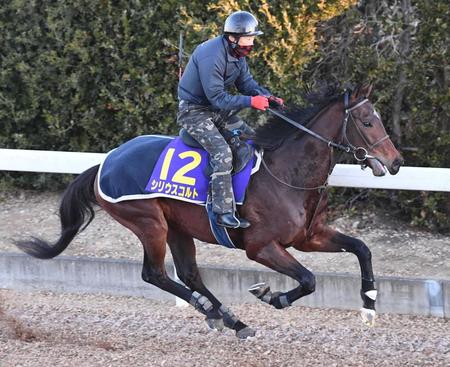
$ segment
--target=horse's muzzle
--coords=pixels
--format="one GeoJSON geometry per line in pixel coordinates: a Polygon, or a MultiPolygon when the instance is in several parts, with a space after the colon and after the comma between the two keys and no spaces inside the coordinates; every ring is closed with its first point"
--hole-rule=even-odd
{"type": "Polygon", "coordinates": [[[390,173],[390,174],[394,175],[398,173],[400,168],[404,163],[404,159],[401,157],[395,159],[388,169],[390,173]]]}

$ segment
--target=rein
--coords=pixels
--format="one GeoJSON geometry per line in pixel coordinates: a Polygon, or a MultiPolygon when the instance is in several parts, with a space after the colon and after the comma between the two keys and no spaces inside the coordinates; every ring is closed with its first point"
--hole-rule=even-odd
{"type": "Polygon", "coordinates": [[[362,162],[369,158],[373,160],[377,158],[368,154],[368,150],[363,147],[355,147],[349,140],[347,136],[347,129],[349,117],[355,126],[358,133],[366,144],[369,150],[373,149],[377,145],[390,137],[387,134],[382,138],[373,144],[370,144],[361,132],[355,121],[351,112],[367,102],[369,101],[366,97],[360,101],[358,101],[353,105],[349,107],[349,96],[348,91],[345,91],[344,98],[345,114],[343,123],[342,134],[347,145],[340,144],[327,139],[281,113],[271,108],[267,108],[268,111],[292,125],[325,143],[330,147],[336,148],[346,153],[352,153],[354,157],[358,162],[362,162]]]}
{"type": "Polygon", "coordinates": [[[270,170],[265,161],[263,156],[262,154],[261,161],[264,167],[271,177],[273,178],[280,183],[292,189],[299,190],[305,190],[303,191],[312,190],[321,190],[326,188],[328,184],[328,179],[326,180],[324,184],[318,186],[312,187],[305,187],[295,186],[288,183],[282,180],[275,176],[271,170],[270,170]]]}
{"type": "Polygon", "coordinates": [[[328,186],[328,179],[331,173],[332,169],[332,154],[330,154],[330,168],[326,179],[324,184],[318,186],[312,187],[306,187],[294,186],[288,183],[283,181],[274,175],[267,165],[264,159],[263,153],[262,151],[261,160],[264,167],[271,177],[280,183],[292,189],[304,191],[312,191],[317,190],[320,194],[318,201],[307,229],[306,236],[308,238],[310,238],[313,225],[319,209],[321,203],[324,195],[328,186]]]}
{"type": "Polygon", "coordinates": [[[297,122],[293,120],[281,113],[271,108],[266,109],[273,114],[279,117],[285,121],[298,128],[303,131],[327,144],[328,146],[337,148],[346,152],[349,153],[351,152],[351,147],[335,143],[332,141],[325,138],[297,122]]]}
{"type": "MultiPolygon", "coordinates": [[[[346,145],[339,144],[327,139],[274,109],[268,108],[267,110],[292,125],[325,143],[331,148],[336,148],[346,153],[352,153],[357,161],[361,162],[369,158],[375,158],[370,156],[365,148],[353,146],[349,141],[346,133],[349,116],[352,116],[353,123],[357,126],[354,121],[351,111],[359,107],[369,101],[366,98],[358,102],[352,106],[348,106],[348,100],[349,98],[348,91],[345,91],[344,99],[345,111],[345,115],[343,125],[343,130],[342,134],[348,144],[346,145]],[[357,153],[361,151],[364,153],[364,158],[359,158],[357,153]]],[[[327,188],[329,175],[331,174],[331,163],[330,166],[330,171],[324,184],[313,187],[304,187],[291,185],[277,177],[269,168],[262,155],[262,164],[271,177],[280,183],[292,189],[310,191],[317,190],[321,191],[327,188]]],[[[389,137],[386,135],[383,139],[372,145],[372,147],[389,137]]],[[[358,128],[359,135],[361,133],[358,128]]],[[[366,139],[364,139],[365,143],[366,139]]]]}

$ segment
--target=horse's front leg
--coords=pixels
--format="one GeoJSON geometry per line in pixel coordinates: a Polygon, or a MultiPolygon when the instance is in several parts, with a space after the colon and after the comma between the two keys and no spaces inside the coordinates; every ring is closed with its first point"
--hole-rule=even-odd
{"type": "Polygon", "coordinates": [[[375,322],[375,305],[377,294],[372,266],[371,253],[369,249],[364,242],[356,238],[345,235],[327,226],[314,229],[314,234],[308,242],[294,247],[302,251],[337,252],[349,252],[355,254],[358,259],[361,271],[362,284],[360,293],[363,303],[363,307],[361,310],[361,316],[364,323],[369,326],[373,326],[375,322]]]}
{"type": "Polygon", "coordinates": [[[315,291],[315,276],[307,269],[303,266],[282,246],[274,242],[264,245],[260,245],[252,244],[246,245],[246,253],[248,258],[268,267],[278,272],[286,275],[294,279],[299,282],[299,286],[287,292],[271,292],[269,287],[263,283],[256,284],[249,289],[249,291],[264,302],[271,304],[277,309],[281,309],[289,306],[298,299],[315,291]]]}

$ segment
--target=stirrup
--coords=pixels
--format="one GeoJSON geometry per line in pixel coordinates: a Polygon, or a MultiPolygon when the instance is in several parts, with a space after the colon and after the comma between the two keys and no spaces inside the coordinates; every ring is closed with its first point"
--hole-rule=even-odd
{"type": "Polygon", "coordinates": [[[247,219],[237,217],[237,215],[230,212],[231,213],[217,214],[216,215],[216,221],[217,225],[229,228],[233,228],[234,229],[239,228],[243,228],[244,229],[250,227],[250,223],[247,219]]]}
{"type": "Polygon", "coordinates": [[[240,225],[239,227],[244,229],[250,227],[251,225],[251,224],[247,219],[240,217],[238,217],[239,223],[240,221],[240,225]]]}

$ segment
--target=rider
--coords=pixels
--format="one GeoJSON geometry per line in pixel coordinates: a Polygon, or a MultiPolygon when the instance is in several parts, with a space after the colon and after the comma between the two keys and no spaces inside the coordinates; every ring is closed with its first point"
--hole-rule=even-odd
{"type": "MultiPolygon", "coordinates": [[[[253,129],[231,111],[249,107],[265,111],[269,106],[269,100],[279,104],[283,104],[283,100],[274,96],[266,89],[258,85],[251,75],[245,58],[252,49],[255,36],[263,34],[258,28],[258,21],[251,13],[243,11],[237,11],[228,16],[225,22],[223,35],[209,40],[199,45],[194,51],[189,60],[178,87],[179,111],[177,117],[178,123],[194,138],[202,145],[209,154],[213,172],[211,176],[211,190],[213,210],[217,218],[217,225],[233,228],[246,228],[251,225],[247,220],[236,216],[231,176],[233,158],[231,149],[223,135],[228,131],[239,132],[248,137],[254,133],[253,129]],[[228,91],[233,85],[243,95],[233,95],[228,91]]],[[[234,135],[233,143],[240,144],[234,135]]]]}

